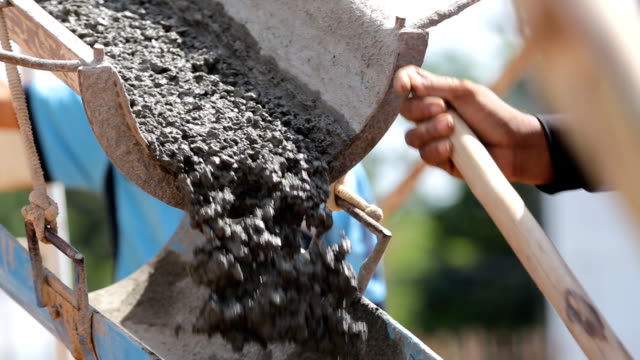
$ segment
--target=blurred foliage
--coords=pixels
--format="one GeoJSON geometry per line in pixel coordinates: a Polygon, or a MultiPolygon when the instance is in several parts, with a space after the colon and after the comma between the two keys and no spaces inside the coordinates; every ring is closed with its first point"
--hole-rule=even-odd
{"type": "MultiPolygon", "coordinates": [[[[457,204],[429,215],[429,211],[414,204],[410,204],[386,223],[395,235],[385,257],[385,264],[389,290],[388,305],[390,313],[399,321],[410,329],[422,333],[445,329],[454,330],[470,327],[479,327],[492,330],[527,327],[542,320],[543,304],[541,295],[485,211],[466,186],[462,186],[463,195],[457,204]]],[[[515,186],[535,211],[535,189],[521,185],[515,186]]]]}
{"type": "MultiPolygon", "coordinates": [[[[91,192],[72,190],[67,190],[67,199],[70,239],[72,245],[85,255],[87,267],[88,284],[91,291],[109,285],[113,280],[113,261],[111,236],[107,220],[106,206],[101,196],[91,192]]],[[[0,224],[17,237],[25,237],[23,218],[20,212],[21,207],[28,203],[28,192],[0,193],[0,224]]]]}
{"type": "Polygon", "coordinates": [[[90,290],[96,290],[111,284],[114,278],[114,257],[112,235],[108,220],[107,208],[103,197],[93,192],[71,190],[67,190],[67,196],[68,214],[71,242],[76,248],[84,254],[87,260],[88,274],[88,282],[90,290]]]}
{"type": "Polygon", "coordinates": [[[24,191],[17,191],[19,192],[4,193],[0,193],[0,226],[3,226],[16,237],[25,237],[24,221],[22,216],[20,210],[24,205],[28,204],[28,192],[24,191]]]}

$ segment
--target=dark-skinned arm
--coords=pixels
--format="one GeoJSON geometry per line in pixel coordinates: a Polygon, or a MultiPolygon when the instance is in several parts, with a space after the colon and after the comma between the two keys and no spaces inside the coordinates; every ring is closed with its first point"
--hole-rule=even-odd
{"type": "Polygon", "coordinates": [[[411,96],[405,99],[401,107],[401,114],[406,118],[416,123],[416,127],[407,132],[405,139],[408,145],[417,149],[425,163],[439,167],[457,177],[462,177],[451,160],[452,146],[449,136],[453,133],[453,119],[446,112],[449,107],[455,109],[473,130],[492,156],[501,170],[509,180],[538,186],[540,190],[549,193],[579,188],[592,189],[588,185],[582,172],[574,160],[561,135],[561,119],[557,117],[539,117],[519,111],[506,103],[488,88],[479,84],[466,80],[436,75],[414,66],[408,66],[399,70],[396,76],[394,85],[397,92],[407,96],[411,88],[411,96]]]}

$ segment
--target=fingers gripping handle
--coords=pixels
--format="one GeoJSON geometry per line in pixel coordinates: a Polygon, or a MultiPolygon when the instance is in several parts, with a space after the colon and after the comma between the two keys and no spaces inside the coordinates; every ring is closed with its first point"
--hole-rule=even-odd
{"type": "Polygon", "coordinates": [[[532,278],[561,318],[586,355],[591,359],[631,359],[630,355],[609,326],[540,226],[529,211],[521,198],[502,173],[484,146],[469,127],[455,111],[448,111],[454,121],[455,130],[451,138],[453,149],[452,159],[473,193],[489,214],[532,278]]]}

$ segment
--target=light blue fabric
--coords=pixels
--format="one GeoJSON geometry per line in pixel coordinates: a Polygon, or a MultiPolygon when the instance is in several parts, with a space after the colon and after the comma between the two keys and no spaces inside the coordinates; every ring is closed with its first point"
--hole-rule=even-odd
{"type": "Polygon", "coordinates": [[[155,256],[170,238],[177,228],[184,214],[183,211],[172,207],[151,196],[133,184],[116,169],[115,176],[115,200],[117,229],[118,233],[119,249],[116,259],[116,278],[120,279],[127,276],[155,256]]]}
{"type": "MultiPolygon", "coordinates": [[[[35,82],[28,90],[29,104],[42,154],[51,180],[63,182],[67,187],[104,192],[108,167],[112,166],[97,141],[86,118],[80,97],[60,82],[35,82]]],[[[177,227],[184,213],[167,205],[147,194],[129,181],[116,169],[114,173],[114,189],[118,243],[118,251],[116,255],[116,280],[122,279],[150,260],[163,247],[177,227]]],[[[377,241],[375,237],[359,223],[343,211],[333,214],[334,225],[324,240],[330,243],[338,242],[344,232],[352,243],[352,252],[347,259],[356,272],[377,241]]],[[[373,200],[364,167],[357,165],[346,178],[347,186],[368,201],[373,200]]],[[[386,287],[379,267],[364,295],[376,304],[383,304],[386,294],[386,287]]]]}
{"type": "MultiPolygon", "coordinates": [[[[62,182],[68,187],[99,192],[105,192],[107,170],[111,165],[90,128],[80,97],[61,82],[34,82],[27,90],[30,110],[41,151],[50,180],[62,182]]],[[[118,248],[115,265],[115,279],[119,280],[131,274],[157,254],[177,228],[184,212],[169,206],[147,194],[129,181],[118,170],[114,168],[114,195],[115,199],[118,248]]]]}

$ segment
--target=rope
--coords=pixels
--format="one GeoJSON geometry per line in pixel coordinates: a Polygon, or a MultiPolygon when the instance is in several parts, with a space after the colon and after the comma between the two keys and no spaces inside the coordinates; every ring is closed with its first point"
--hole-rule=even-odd
{"type": "MultiPolygon", "coordinates": [[[[25,96],[17,67],[12,64],[5,64],[9,87],[18,121],[20,131],[27,154],[27,158],[30,166],[30,173],[34,188],[29,197],[30,204],[22,208],[22,214],[26,221],[31,222],[34,226],[37,238],[41,241],[46,243],[45,234],[45,230],[46,226],[50,226],[54,231],[57,231],[57,224],[56,220],[58,213],[58,209],[57,204],[46,194],[46,185],[40,161],[35,144],[25,96]]],[[[0,9],[0,41],[4,50],[11,52],[12,50],[8,29],[3,9],[0,9]]]]}

